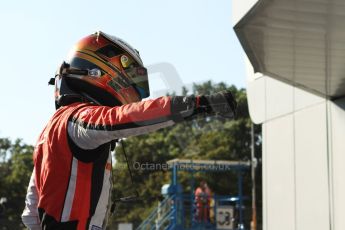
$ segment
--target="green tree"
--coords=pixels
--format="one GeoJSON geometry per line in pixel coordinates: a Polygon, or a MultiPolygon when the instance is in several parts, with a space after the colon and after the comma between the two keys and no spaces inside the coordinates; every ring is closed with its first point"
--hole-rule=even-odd
{"type": "Polygon", "coordinates": [[[20,216],[23,210],[27,186],[30,178],[33,166],[32,158],[33,146],[24,144],[19,138],[13,142],[7,138],[0,138],[0,153],[2,157],[0,164],[0,197],[6,198],[7,202],[2,205],[2,213],[0,213],[0,229],[8,229],[12,230],[19,229],[23,229],[20,216]]]}
{"type": "MultiPolygon", "coordinates": [[[[145,135],[129,138],[125,141],[128,158],[133,162],[144,164],[148,162],[151,163],[164,163],[169,160],[176,158],[194,159],[231,160],[250,160],[250,142],[251,138],[250,129],[251,123],[248,110],[246,94],[245,89],[238,89],[234,86],[228,86],[224,83],[214,84],[210,81],[201,84],[193,86],[192,94],[209,94],[221,91],[227,89],[233,93],[238,103],[237,118],[231,121],[222,119],[218,117],[201,117],[192,121],[186,121],[164,129],[145,135]]],[[[160,193],[162,185],[170,182],[170,172],[162,170],[134,170],[134,185],[131,184],[130,179],[125,167],[114,171],[114,186],[113,197],[119,197],[133,194],[135,189],[138,191],[143,201],[138,203],[124,204],[119,204],[111,221],[111,229],[115,229],[118,223],[123,222],[132,222],[136,226],[142,222],[157,205],[160,198],[160,193]]],[[[196,179],[206,179],[215,193],[219,194],[229,194],[229,192],[237,193],[236,173],[228,172],[219,177],[219,173],[196,174],[196,179]]],[[[259,159],[261,156],[261,126],[255,126],[256,149],[259,159]]],[[[250,171],[244,176],[244,193],[249,197],[251,190],[250,171]]],[[[189,176],[188,173],[181,173],[180,180],[186,193],[190,190],[189,176]]],[[[124,165],[125,161],[122,153],[122,149],[118,147],[116,150],[116,165],[124,165]]],[[[190,94],[185,87],[182,91],[184,95],[190,94]]],[[[247,221],[249,224],[250,212],[247,212],[247,221]]],[[[250,202],[246,202],[246,204],[250,211],[250,202]]],[[[258,191],[262,185],[258,184],[258,191]]]]}

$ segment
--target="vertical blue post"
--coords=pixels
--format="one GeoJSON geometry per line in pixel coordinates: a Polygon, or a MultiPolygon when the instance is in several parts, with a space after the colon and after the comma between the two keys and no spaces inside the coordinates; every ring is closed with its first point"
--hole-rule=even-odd
{"type": "Polygon", "coordinates": [[[176,186],[177,184],[177,166],[174,162],[173,169],[173,179],[172,177],[173,186],[176,186]]]}
{"type": "Polygon", "coordinates": [[[214,212],[214,226],[216,229],[217,225],[217,207],[218,203],[217,199],[218,199],[216,196],[216,194],[214,194],[214,208],[213,206],[214,212]]]}
{"type": "Polygon", "coordinates": [[[194,183],[195,185],[194,176],[194,169],[193,164],[192,162],[191,173],[191,184],[190,201],[191,206],[190,209],[190,222],[191,228],[194,224],[194,203],[195,199],[194,194],[195,188],[194,183]]]}
{"type": "Polygon", "coordinates": [[[173,165],[171,177],[171,185],[173,192],[173,194],[169,194],[173,197],[173,204],[171,208],[172,210],[173,215],[171,217],[171,223],[169,229],[176,229],[177,221],[177,170],[176,163],[173,163],[173,165]]]}
{"type": "Polygon", "coordinates": [[[174,212],[173,219],[174,217],[174,222],[175,230],[178,226],[178,205],[179,195],[177,189],[178,191],[177,184],[177,176],[178,178],[177,164],[174,164],[173,171],[173,183],[175,196],[174,199],[174,212]]]}
{"type": "Polygon", "coordinates": [[[239,211],[239,226],[243,226],[243,208],[242,210],[243,204],[243,194],[242,185],[243,183],[242,172],[243,171],[239,170],[238,175],[238,195],[239,201],[238,199],[239,211]]]}

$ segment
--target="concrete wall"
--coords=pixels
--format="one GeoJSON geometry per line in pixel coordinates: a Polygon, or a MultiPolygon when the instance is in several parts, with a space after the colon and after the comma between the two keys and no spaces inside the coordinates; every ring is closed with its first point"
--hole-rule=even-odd
{"type": "MultiPolygon", "coordinates": [[[[327,103],[324,99],[302,92],[298,89],[272,79],[268,77],[262,77],[256,81],[264,88],[260,89],[252,85],[248,91],[248,95],[264,94],[263,106],[264,110],[251,109],[251,114],[256,117],[255,112],[261,112],[263,127],[263,159],[264,215],[264,230],[284,229],[288,230],[301,229],[325,230],[330,226],[329,213],[330,201],[329,189],[327,121],[327,103]]],[[[254,108],[258,106],[254,97],[249,100],[249,105],[255,104],[254,108]]]]}
{"type": "MultiPolygon", "coordinates": [[[[279,82],[269,83],[272,79],[265,77],[259,81],[266,81],[265,87],[260,89],[265,98],[266,104],[261,106],[265,108],[262,122],[263,126],[263,159],[264,229],[268,230],[283,229],[292,230],[302,229],[325,230],[329,229],[336,230],[345,229],[345,220],[343,216],[345,210],[345,99],[330,101],[320,98],[279,82]]],[[[249,105],[255,104],[252,108],[258,107],[253,97],[249,105]]],[[[260,94],[260,93],[248,90],[248,94],[260,94]]],[[[253,108],[251,113],[257,117],[253,108]]],[[[261,86],[262,82],[258,82],[261,86]]]]}
{"type": "MultiPolygon", "coordinates": [[[[254,123],[262,124],[263,130],[263,218],[265,230],[345,230],[345,220],[343,216],[345,212],[345,98],[334,101],[328,100],[258,73],[254,74],[252,66],[247,59],[247,90],[250,115],[254,123]]],[[[253,0],[243,1],[233,0],[233,21],[235,25],[257,1],[253,0]]]]}
{"type": "Polygon", "coordinates": [[[332,204],[332,221],[334,226],[333,230],[340,230],[345,229],[345,220],[344,216],[345,210],[345,99],[341,99],[331,103],[330,110],[330,120],[329,118],[330,134],[329,138],[330,140],[330,150],[331,166],[330,164],[331,172],[331,182],[332,204]]]}
{"type": "MultiPolygon", "coordinates": [[[[263,124],[263,196],[264,230],[298,230],[303,229],[324,230],[331,229],[340,230],[345,229],[345,220],[342,216],[345,210],[345,99],[330,101],[314,95],[266,76],[251,74],[247,80],[248,101],[251,116],[254,122],[263,124]]],[[[252,70],[248,66],[248,74],[252,70]]]]}

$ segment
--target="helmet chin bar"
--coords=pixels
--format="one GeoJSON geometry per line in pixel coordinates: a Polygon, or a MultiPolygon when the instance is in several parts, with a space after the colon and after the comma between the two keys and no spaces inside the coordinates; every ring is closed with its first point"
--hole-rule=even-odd
{"type": "Polygon", "coordinates": [[[101,103],[95,99],[88,95],[84,93],[79,93],[83,96],[82,97],[86,98],[86,100],[97,105],[102,105],[102,103],[101,103]]]}
{"type": "Polygon", "coordinates": [[[98,100],[83,92],[79,92],[78,90],[75,90],[68,86],[67,81],[66,83],[66,78],[63,78],[61,84],[62,84],[66,85],[63,87],[64,89],[61,96],[60,97],[56,102],[56,109],[57,109],[61,106],[67,105],[76,102],[87,102],[98,105],[102,105],[102,103],[98,101],[98,100]]]}

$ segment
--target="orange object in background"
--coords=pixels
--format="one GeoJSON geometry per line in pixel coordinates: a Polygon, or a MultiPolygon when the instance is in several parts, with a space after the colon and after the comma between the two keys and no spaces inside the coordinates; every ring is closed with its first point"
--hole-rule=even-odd
{"type": "Polygon", "coordinates": [[[196,209],[196,221],[199,222],[210,222],[210,207],[211,195],[211,191],[206,182],[201,180],[200,185],[195,191],[195,195],[196,209]]]}

